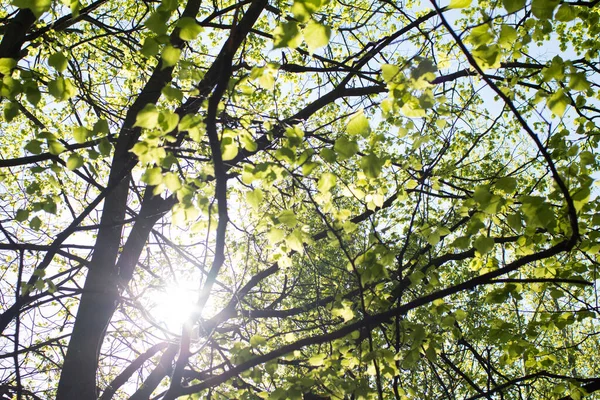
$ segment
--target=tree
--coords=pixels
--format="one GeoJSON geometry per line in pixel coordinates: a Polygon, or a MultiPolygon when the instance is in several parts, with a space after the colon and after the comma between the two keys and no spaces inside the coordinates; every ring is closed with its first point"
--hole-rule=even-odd
{"type": "Polygon", "coordinates": [[[14,0],[0,12],[0,94],[2,102],[0,180],[2,274],[0,392],[3,399],[430,399],[579,399],[600,389],[598,301],[599,201],[593,185],[598,176],[599,1],[520,0],[427,2],[296,0],[288,2],[257,0],[203,2],[199,0],[92,1],[14,0]]]}

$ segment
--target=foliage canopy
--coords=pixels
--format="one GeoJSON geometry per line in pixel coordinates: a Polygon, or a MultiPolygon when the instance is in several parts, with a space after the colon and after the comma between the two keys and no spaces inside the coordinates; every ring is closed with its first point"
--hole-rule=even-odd
{"type": "Polygon", "coordinates": [[[0,133],[0,251],[2,259],[0,291],[0,397],[14,399],[447,399],[580,399],[600,389],[598,274],[600,206],[594,181],[598,179],[600,11],[595,0],[453,0],[449,2],[401,0],[290,0],[159,0],[14,0],[0,9],[0,133]]]}

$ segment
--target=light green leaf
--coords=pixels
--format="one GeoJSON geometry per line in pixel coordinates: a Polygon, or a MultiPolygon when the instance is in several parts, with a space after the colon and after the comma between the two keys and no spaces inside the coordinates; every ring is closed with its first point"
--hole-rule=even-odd
{"type": "Polygon", "coordinates": [[[356,154],[359,149],[358,145],[355,141],[351,140],[346,136],[342,136],[335,141],[334,150],[337,154],[339,160],[344,160],[350,158],[356,154]]]}
{"type": "Polygon", "coordinates": [[[61,143],[56,140],[48,140],[47,143],[49,150],[49,152],[53,155],[58,155],[65,151],[66,149],[61,143]]]}
{"type": "Polygon", "coordinates": [[[238,147],[234,140],[230,137],[225,137],[221,142],[222,159],[225,161],[233,160],[238,154],[238,147]]]}
{"type": "Polygon", "coordinates": [[[135,123],[134,122],[134,127],[139,127],[147,129],[154,129],[158,124],[159,112],[154,104],[147,104],[143,109],[138,112],[135,123]]]}
{"type": "Polygon", "coordinates": [[[156,186],[162,183],[163,179],[162,172],[161,168],[157,167],[152,167],[154,168],[148,168],[144,173],[141,178],[141,180],[149,185],[154,186],[156,186]]]}
{"type": "Polygon", "coordinates": [[[448,7],[452,9],[456,9],[465,8],[469,6],[470,6],[472,0],[451,0],[451,1],[448,7]]]}
{"type": "Polygon", "coordinates": [[[195,39],[202,31],[202,27],[198,24],[194,18],[188,17],[182,17],[177,23],[177,27],[180,27],[179,36],[183,41],[189,41],[195,39]]]}
{"type": "Polygon", "coordinates": [[[324,193],[329,192],[336,184],[337,183],[337,179],[336,175],[327,172],[327,173],[322,174],[318,181],[317,186],[319,192],[324,193]]]}
{"type": "Polygon", "coordinates": [[[70,79],[61,77],[58,77],[48,83],[48,89],[49,93],[53,96],[59,101],[64,101],[69,99],[75,96],[78,92],[76,87],[75,87],[70,79]]]}
{"type": "Polygon", "coordinates": [[[163,176],[162,182],[166,185],[167,189],[171,191],[171,192],[175,192],[181,188],[182,186],[181,182],[178,175],[176,173],[172,172],[168,172],[163,176]]]}
{"type": "Polygon", "coordinates": [[[84,163],[84,159],[80,155],[76,153],[72,153],[68,158],[66,164],[67,168],[70,170],[74,170],[81,167],[84,163]]]}
{"type": "Polygon", "coordinates": [[[77,143],[84,143],[88,139],[90,132],[87,128],[80,126],[78,127],[74,127],[73,130],[73,137],[77,143]]]}
{"type": "Polygon", "coordinates": [[[321,366],[323,365],[326,358],[326,354],[318,354],[314,356],[313,356],[308,359],[308,364],[312,366],[321,366]]]}
{"type": "Polygon", "coordinates": [[[577,9],[575,7],[568,4],[562,4],[558,9],[555,15],[555,19],[562,22],[569,22],[573,20],[577,17],[578,13],[577,9]]]}
{"type": "Polygon", "coordinates": [[[364,172],[367,177],[373,179],[377,178],[380,174],[385,160],[379,158],[375,154],[371,153],[360,160],[360,165],[364,172]]]}
{"type": "Polygon", "coordinates": [[[35,106],[37,106],[41,99],[41,93],[36,84],[32,85],[25,88],[25,94],[28,102],[35,106]]]}
{"type": "Polygon", "coordinates": [[[263,198],[263,191],[257,188],[253,190],[246,192],[246,200],[251,207],[255,209],[258,209],[263,198]]]}
{"type": "Polygon", "coordinates": [[[569,99],[564,92],[562,88],[548,98],[547,103],[548,108],[553,112],[556,116],[561,117],[563,116],[566,109],[570,102],[569,99]]]}
{"type": "Polygon", "coordinates": [[[398,66],[389,64],[384,64],[381,66],[382,72],[382,76],[384,80],[388,83],[394,81],[397,76],[399,75],[400,69],[398,66]]]}
{"type": "Polygon", "coordinates": [[[293,21],[288,21],[277,26],[273,33],[273,49],[289,47],[288,48],[296,49],[302,42],[302,36],[298,28],[298,24],[293,21]]]}
{"type": "Polygon", "coordinates": [[[259,335],[255,335],[251,337],[249,342],[251,346],[255,348],[266,344],[267,342],[267,340],[263,337],[259,335]]]}
{"type": "Polygon", "coordinates": [[[165,133],[169,133],[173,131],[178,125],[179,121],[179,115],[173,112],[169,111],[162,111],[159,115],[158,123],[162,132],[165,133]]]}
{"type": "Polygon", "coordinates": [[[313,54],[316,49],[326,46],[329,42],[331,34],[331,30],[330,28],[315,21],[311,19],[303,30],[304,39],[308,47],[309,53],[313,54]]]}
{"type": "Polygon", "coordinates": [[[351,116],[346,126],[346,132],[351,135],[363,135],[361,136],[366,137],[370,134],[371,130],[368,119],[365,116],[363,110],[360,111],[351,116]]]}
{"type": "Polygon", "coordinates": [[[291,228],[295,227],[297,223],[297,220],[295,212],[291,210],[283,210],[277,217],[277,219],[288,227],[291,228]]]}
{"type": "Polygon", "coordinates": [[[11,58],[0,58],[0,74],[5,75],[10,75],[11,71],[15,68],[17,64],[16,60],[15,60],[11,58]]]}
{"type": "Polygon", "coordinates": [[[146,37],[144,40],[143,45],[141,50],[140,50],[143,55],[148,58],[155,56],[159,51],[159,44],[155,39],[150,37],[146,37]]]}
{"type": "Polygon", "coordinates": [[[21,9],[27,8],[31,10],[35,17],[38,18],[44,13],[50,9],[53,0],[13,0],[12,5],[13,5],[21,9]]]}
{"type": "Polygon", "coordinates": [[[59,52],[52,54],[48,59],[48,64],[59,72],[63,72],[67,67],[68,63],[68,61],[65,55],[61,52],[59,52]]]}
{"type": "Polygon", "coordinates": [[[501,190],[508,194],[513,193],[516,189],[517,185],[517,181],[515,178],[509,177],[503,177],[498,180],[494,185],[496,188],[501,190]]]}
{"type": "Polygon", "coordinates": [[[151,14],[149,18],[143,24],[149,29],[158,35],[162,35],[166,34],[168,29],[167,22],[170,16],[170,13],[162,11],[158,11],[151,14]]]}
{"type": "Polygon", "coordinates": [[[181,55],[181,49],[174,47],[170,45],[166,45],[161,54],[162,64],[162,69],[166,68],[171,67],[177,64],[181,55]]]}

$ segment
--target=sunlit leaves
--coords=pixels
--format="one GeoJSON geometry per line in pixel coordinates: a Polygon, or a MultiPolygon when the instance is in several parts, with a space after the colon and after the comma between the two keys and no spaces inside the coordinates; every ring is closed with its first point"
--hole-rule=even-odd
{"type": "Polygon", "coordinates": [[[555,19],[562,22],[569,22],[573,20],[577,17],[578,13],[578,12],[577,8],[568,4],[561,4],[557,11],[556,10],[555,19]]]}
{"type": "Polygon", "coordinates": [[[161,54],[162,66],[164,68],[175,66],[179,60],[181,53],[181,49],[174,47],[170,45],[166,45],[161,54]]]}
{"type": "Polygon", "coordinates": [[[48,58],[48,64],[59,72],[63,72],[67,67],[68,63],[67,57],[62,52],[58,52],[53,54],[48,58]]]}
{"type": "Polygon", "coordinates": [[[469,6],[470,6],[472,0],[451,0],[451,1],[448,7],[452,9],[456,9],[465,8],[469,6]]]}
{"type": "Polygon", "coordinates": [[[359,148],[357,143],[346,136],[342,136],[335,141],[334,150],[337,154],[340,161],[344,160],[352,157],[358,152],[359,148]]]}
{"type": "Polygon", "coordinates": [[[363,157],[362,157],[360,161],[360,165],[363,171],[367,177],[372,179],[377,178],[380,174],[382,170],[385,160],[380,158],[372,153],[363,157]]]}
{"type": "Polygon", "coordinates": [[[360,135],[365,137],[369,134],[371,130],[368,119],[365,116],[363,111],[361,110],[350,117],[346,126],[346,132],[351,135],[360,135]]]}
{"type": "Polygon", "coordinates": [[[71,153],[73,154],[70,154],[67,160],[66,165],[69,170],[74,170],[83,166],[84,162],[84,160],[82,156],[76,153],[71,153]]]}
{"type": "Polygon", "coordinates": [[[183,17],[177,22],[177,26],[180,30],[179,35],[182,40],[189,41],[195,39],[202,31],[202,27],[198,24],[194,18],[188,17],[183,17]]]}
{"type": "Polygon", "coordinates": [[[329,42],[331,34],[331,30],[330,28],[311,19],[307,24],[303,31],[304,38],[310,53],[312,53],[317,49],[326,46],[329,42]]]}
{"type": "Polygon", "coordinates": [[[317,187],[321,193],[325,193],[329,191],[335,186],[337,182],[337,176],[331,173],[325,173],[323,174],[322,174],[318,181],[317,187]]]}
{"type": "Polygon", "coordinates": [[[273,49],[288,47],[293,49],[298,47],[302,42],[302,36],[298,27],[297,23],[293,21],[288,21],[277,26],[277,27],[273,33],[273,49]]]}
{"type": "Polygon", "coordinates": [[[52,4],[52,0],[13,0],[12,5],[22,9],[26,8],[30,9],[37,19],[44,13],[49,10],[52,4]]]}
{"type": "Polygon", "coordinates": [[[159,114],[158,110],[154,104],[147,104],[143,109],[138,112],[134,126],[149,129],[155,128],[158,124],[159,114]]]}
{"type": "Polygon", "coordinates": [[[78,93],[77,89],[69,78],[58,77],[48,83],[48,89],[49,93],[53,96],[59,101],[64,101],[69,99],[73,97],[78,93]]]}
{"type": "Polygon", "coordinates": [[[147,168],[143,175],[142,176],[142,181],[152,186],[155,186],[161,184],[163,180],[162,172],[161,168],[157,167],[153,167],[151,168],[147,168]]]}
{"type": "Polygon", "coordinates": [[[11,58],[0,58],[0,74],[5,75],[9,75],[14,68],[15,68],[17,64],[16,60],[15,60],[11,58]]]}
{"type": "Polygon", "coordinates": [[[73,130],[73,137],[77,143],[82,143],[86,142],[90,134],[90,132],[87,128],[80,126],[78,127],[74,127],[73,130]]]}
{"type": "Polygon", "coordinates": [[[148,19],[144,23],[144,25],[153,32],[159,35],[166,34],[168,29],[167,22],[170,16],[171,15],[167,12],[162,11],[158,11],[151,14],[148,19]]]}
{"type": "Polygon", "coordinates": [[[559,117],[563,116],[566,110],[566,108],[570,102],[568,96],[565,94],[563,89],[559,89],[552,95],[548,98],[547,103],[548,108],[556,115],[559,117]]]}
{"type": "Polygon", "coordinates": [[[494,239],[486,236],[479,236],[474,242],[473,244],[475,248],[480,254],[484,254],[488,253],[493,249],[494,245],[494,239]]]}

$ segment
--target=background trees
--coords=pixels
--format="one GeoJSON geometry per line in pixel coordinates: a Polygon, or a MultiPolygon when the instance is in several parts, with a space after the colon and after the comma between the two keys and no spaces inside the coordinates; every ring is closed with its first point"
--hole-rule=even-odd
{"type": "Polygon", "coordinates": [[[5,398],[112,399],[241,398],[574,398],[599,390],[597,301],[598,203],[593,187],[597,176],[598,2],[532,0],[424,2],[254,1],[80,1],[16,0],[3,6],[0,66],[3,113],[1,142],[2,272],[0,391],[5,398]]]}

